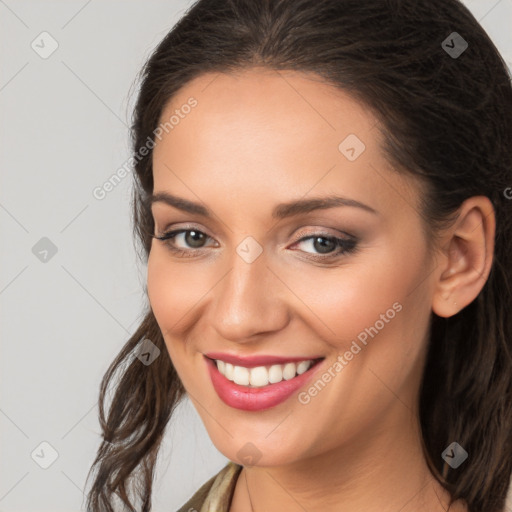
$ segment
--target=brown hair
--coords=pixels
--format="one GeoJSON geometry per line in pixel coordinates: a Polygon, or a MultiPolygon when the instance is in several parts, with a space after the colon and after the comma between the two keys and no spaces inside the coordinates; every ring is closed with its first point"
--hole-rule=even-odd
{"type": "MultiPolygon", "coordinates": [[[[512,184],[512,87],[505,63],[481,26],[459,0],[198,0],[157,46],[141,71],[141,85],[133,115],[132,138],[134,154],[152,138],[165,105],[192,79],[206,72],[227,72],[255,66],[311,72],[350,94],[378,115],[385,143],[383,148],[396,171],[419,177],[424,185],[421,213],[430,242],[435,242],[438,228],[446,225],[464,200],[475,195],[485,195],[493,202],[496,218],[495,253],[489,278],[475,300],[453,317],[443,319],[432,313],[428,355],[420,393],[420,415],[425,455],[433,474],[450,493],[453,501],[461,497],[468,503],[470,512],[502,512],[512,469],[512,205],[509,198],[512,184]],[[463,466],[453,470],[444,463],[440,453],[455,440],[470,454],[463,466]],[[455,31],[469,44],[461,55],[450,55],[441,44],[455,31]]],[[[87,502],[89,511],[113,511],[113,499],[118,497],[134,512],[126,486],[133,483],[140,510],[149,511],[156,458],[166,428],[185,391],[171,361],[149,304],[143,321],[110,366],[101,383],[98,414],[104,437],[91,470],[98,469],[87,502]],[[148,367],[132,356],[142,338],[149,338],[163,353],[148,367]],[[116,385],[107,417],[104,408],[108,385],[116,385]]],[[[154,225],[147,198],[153,190],[152,151],[134,160],[133,216],[135,237],[140,243],[142,260],[147,261],[154,225]]]]}

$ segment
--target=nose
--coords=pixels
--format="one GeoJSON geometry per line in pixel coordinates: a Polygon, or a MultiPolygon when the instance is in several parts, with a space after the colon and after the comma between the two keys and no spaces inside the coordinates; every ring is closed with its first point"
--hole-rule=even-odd
{"type": "Polygon", "coordinates": [[[290,311],[287,305],[287,296],[291,293],[279,278],[277,272],[268,266],[268,261],[264,251],[250,264],[235,252],[230,260],[231,268],[214,289],[214,298],[210,305],[210,321],[220,338],[237,342],[248,342],[252,340],[259,334],[267,334],[281,330],[288,324],[290,311]]]}

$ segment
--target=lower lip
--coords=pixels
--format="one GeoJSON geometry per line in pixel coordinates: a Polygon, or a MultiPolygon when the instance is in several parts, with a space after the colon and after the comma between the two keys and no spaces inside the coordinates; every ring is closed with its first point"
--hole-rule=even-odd
{"type": "Polygon", "coordinates": [[[206,362],[213,386],[221,400],[228,405],[235,408],[248,411],[255,411],[267,409],[277,405],[285,401],[296,391],[311,379],[321,365],[323,360],[317,362],[304,373],[289,380],[284,380],[278,383],[266,385],[268,386],[250,388],[236,384],[228,379],[220,373],[214,360],[205,357],[206,362]]]}

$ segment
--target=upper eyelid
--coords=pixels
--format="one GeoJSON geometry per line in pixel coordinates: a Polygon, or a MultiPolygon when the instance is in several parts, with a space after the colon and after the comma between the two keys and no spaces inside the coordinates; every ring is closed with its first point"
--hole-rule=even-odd
{"type": "MultiPolygon", "coordinates": [[[[214,237],[208,233],[208,231],[202,228],[197,227],[192,225],[177,226],[173,225],[166,227],[159,231],[161,237],[162,236],[171,232],[182,231],[198,231],[204,234],[210,238],[214,239],[214,237]]],[[[156,231],[156,222],[155,225],[155,233],[156,231]]]]}

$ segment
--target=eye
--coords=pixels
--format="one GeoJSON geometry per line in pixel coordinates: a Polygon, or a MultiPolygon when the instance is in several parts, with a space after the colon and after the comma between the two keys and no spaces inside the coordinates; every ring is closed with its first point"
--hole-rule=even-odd
{"type": "Polygon", "coordinates": [[[178,255],[184,255],[188,256],[192,252],[197,252],[192,249],[202,249],[204,241],[210,238],[210,237],[200,230],[194,229],[186,229],[181,229],[170,231],[160,236],[154,235],[154,238],[164,242],[172,252],[178,255]],[[183,242],[189,246],[184,248],[176,247],[176,240],[183,242]]]}
{"type": "MultiPolygon", "coordinates": [[[[317,233],[301,238],[292,245],[306,244],[315,251],[319,251],[315,254],[307,251],[303,251],[312,255],[307,258],[319,261],[323,261],[356,251],[358,241],[354,238],[342,238],[321,233],[317,233]]],[[[204,243],[209,239],[213,239],[200,230],[189,228],[181,228],[183,229],[174,230],[167,232],[160,236],[152,235],[157,239],[163,242],[172,252],[178,256],[192,256],[201,249],[205,248],[204,243]],[[177,242],[185,243],[186,247],[176,247],[177,242]]]]}
{"type": "Polygon", "coordinates": [[[353,238],[342,238],[319,233],[304,237],[298,240],[294,245],[301,244],[301,243],[318,252],[316,253],[308,253],[313,255],[308,257],[310,258],[319,261],[335,258],[335,257],[354,252],[357,246],[357,240],[353,238]]]}

